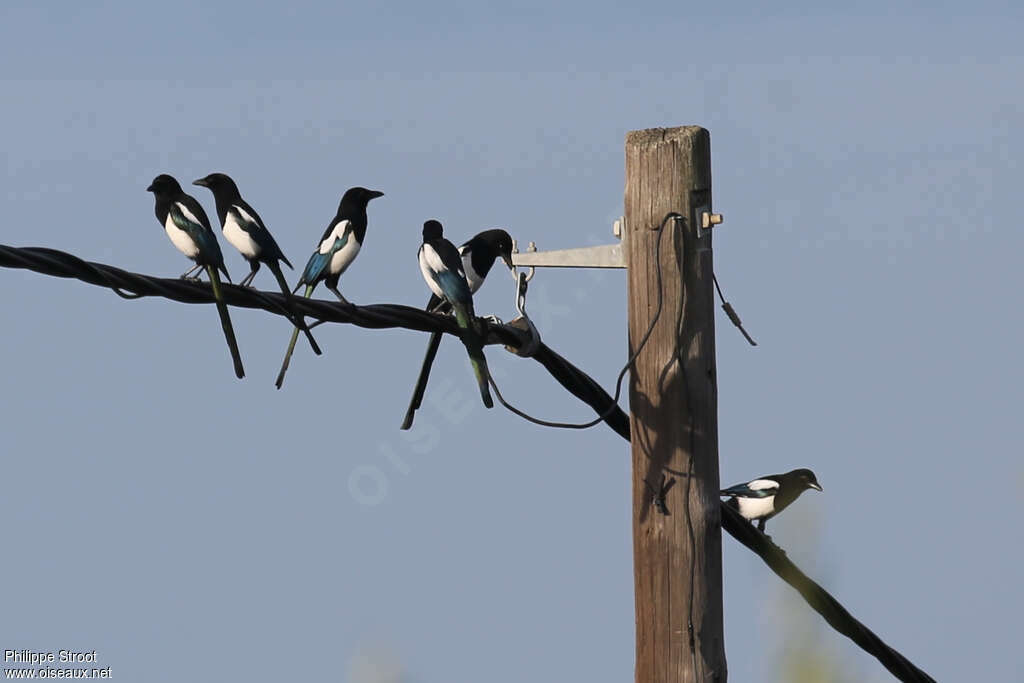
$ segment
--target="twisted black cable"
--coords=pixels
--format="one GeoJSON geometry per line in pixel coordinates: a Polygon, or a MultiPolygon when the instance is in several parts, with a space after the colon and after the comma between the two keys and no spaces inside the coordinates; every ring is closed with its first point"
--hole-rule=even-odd
{"type": "Polygon", "coordinates": [[[880,639],[877,635],[851,615],[834,597],[800,571],[788,558],[783,551],[733,509],[723,504],[721,508],[722,527],[737,540],[762,558],[775,573],[799,592],[810,606],[821,615],[836,630],[852,640],[865,651],[873,655],[899,680],[908,683],[935,683],[934,679],[880,639]]]}
{"type": "MultiPolygon", "coordinates": [[[[281,293],[269,292],[223,283],[221,288],[226,302],[232,306],[264,310],[293,320],[303,316],[322,322],[347,323],[370,329],[401,328],[429,332],[440,332],[459,337],[460,330],[454,317],[427,312],[420,308],[391,304],[356,306],[331,301],[293,297],[286,299],[281,293]]],[[[112,266],[86,261],[68,253],[48,248],[0,246],[0,267],[27,269],[57,277],[77,279],[87,283],[109,288],[126,299],[157,296],[189,304],[214,303],[209,283],[175,278],[157,278],[131,272],[112,266]]],[[[610,427],[625,438],[629,439],[629,419],[601,386],[542,342],[533,357],[566,389],[593,408],[610,427]]],[[[487,324],[485,343],[506,345],[518,349],[531,341],[527,333],[512,326],[487,324]]]]}
{"type": "MultiPolygon", "coordinates": [[[[720,507],[722,528],[762,558],[769,567],[803,596],[807,603],[835,629],[877,658],[896,678],[907,683],[934,683],[934,679],[919,669],[857,620],[828,593],[805,575],[786,557],[785,553],[723,503],[720,507]]],[[[158,296],[186,303],[214,303],[208,283],[173,279],[155,278],[84,260],[61,251],[44,248],[17,248],[0,244],[0,267],[22,268],[58,277],[72,278],[114,290],[119,296],[132,299],[148,296],[158,296]]],[[[286,299],[281,295],[226,284],[222,286],[226,303],[236,306],[261,309],[287,317],[300,315],[331,322],[353,324],[366,328],[402,328],[459,335],[457,323],[452,317],[434,314],[408,306],[384,304],[365,306],[348,306],[333,302],[300,298],[286,299]]],[[[616,433],[628,441],[630,437],[629,419],[608,393],[591,378],[542,343],[534,357],[565,388],[592,407],[616,433]]],[[[527,335],[513,327],[488,325],[486,344],[499,343],[519,349],[529,341],[527,335]]]]}

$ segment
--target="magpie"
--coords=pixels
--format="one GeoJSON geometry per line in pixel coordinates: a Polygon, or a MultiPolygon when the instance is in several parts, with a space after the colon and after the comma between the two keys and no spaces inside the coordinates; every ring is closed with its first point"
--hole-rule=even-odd
{"type": "Polygon", "coordinates": [[[218,271],[223,272],[226,278],[231,281],[223,261],[223,256],[207,216],[199,202],[184,192],[178,181],[170,175],[162,174],[157,176],[147,188],[155,196],[155,214],[174,246],[186,256],[195,262],[196,266],[181,276],[185,278],[198,269],[204,267],[207,271],[226,340],[231,353],[236,377],[244,378],[244,370],[227,307],[223,299],[218,271]]]}
{"type": "MultiPolygon", "coordinates": [[[[359,253],[367,228],[367,204],[373,199],[383,196],[382,192],[359,187],[352,187],[345,192],[339,204],[336,214],[327,226],[317,248],[310,257],[293,293],[306,284],[304,297],[309,298],[317,284],[323,281],[329,290],[335,294],[342,303],[351,305],[337,288],[340,277],[359,253]]],[[[293,333],[276,382],[276,388],[281,388],[297,339],[299,327],[293,333]]]]}
{"type": "Polygon", "coordinates": [[[752,522],[756,520],[758,530],[764,533],[766,522],[791,504],[804,491],[808,489],[823,490],[817,481],[815,474],[809,469],[801,468],[782,474],[768,475],[746,483],[735,485],[721,491],[720,495],[730,497],[726,504],[736,510],[746,519],[752,522]]]}
{"type": "MultiPolygon", "coordinates": [[[[512,248],[512,237],[503,229],[491,229],[478,234],[458,248],[470,293],[475,294],[482,285],[496,259],[500,257],[511,271],[513,267],[511,258],[512,248]]],[[[435,331],[431,336],[414,392],[404,420],[400,428],[406,430],[411,428],[416,410],[420,407],[433,362],[443,335],[435,331]]],[[[443,313],[451,312],[451,305],[433,293],[426,307],[427,311],[443,313]]]]}
{"type": "MultiPolygon", "coordinates": [[[[225,239],[236,248],[249,263],[251,271],[238,285],[250,286],[262,263],[266,264],[276,279],[287,301],[293,294],[285,279],[279,263],[284,262],[289,268],[293,267],[281,250],[259,215],[241,196],[237,186],[232,178],[222,173],[212,173],[194,181],[194,185],[208,188],[214,195],[217,213],[225,239]]],[[[308,328],[300,321],[299,325],[317,356],[322,353],[308,328]]]]}
{"type": "Polygon", "coordinates": [[[440,222],[432,219],[424,223],[422,232],[423,242],[418,251],[418,259],[422,275],[428,286],[439,301],[445,301],[451,306],[459,326],[462,330],[462,340],[467,350],[477,381],[483,403],[488,409],[494,406],[489,392],[488,381],[489,376],[483,349],[483,342],[474,311],[471,291],[459,252],[452,243],[443,237],[443,228],[440,222]]]}

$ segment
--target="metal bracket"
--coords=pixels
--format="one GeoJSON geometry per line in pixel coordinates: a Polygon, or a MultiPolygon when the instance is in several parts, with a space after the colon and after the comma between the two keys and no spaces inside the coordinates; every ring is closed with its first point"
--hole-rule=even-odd
{"type": "MultiPolygon", "coordinates": [[[[621,217],[613,223],[613,234],[621,241],[612,244],[596,246],[544,251],[537,251],[535,243],[530,242],[526,252],[519,252],[517,243],[513,240],[512,261],[514,266],[531,268],[527,279],[533,278],[533,268],[540,267],[586,268],[626,268],[625,248],[628,232],[624,217],[621,217]]],[[[710,205],[700,205],[695,211],[700,227],[698,233],[700,238],[709,233],[711,228],[722,223],[724,219],[721,214],[712,213],[710,205]]]]}
{"type": "Polygon", "coordinates": [[[597,246],[545,251],[536,251],[535,243],[530,242],[527,251],[520,253],[514,242],[512,257],[513,265],[529,267],[606,268],[626,268],[624,245],[627,235],[624,218],[620,218],[613,226],[613,234],[620,239],[620,243],[597,246]]]}

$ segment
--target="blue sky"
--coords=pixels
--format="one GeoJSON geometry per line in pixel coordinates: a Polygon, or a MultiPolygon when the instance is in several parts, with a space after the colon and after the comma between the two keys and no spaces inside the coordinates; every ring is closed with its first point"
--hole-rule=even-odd
{"type": "MultiPolygon", "coordinates": [[[[345,6],[318,2],[256,11],[244,3],[149,5],[110,2],[88,8],[6,3],[0,11],[0,59],[7,65],[2,112],[4,244],[49,246],[136,271],[174,277],[188,266],[156,224],[146,184],[161,171],[187,182],[214,170],[232,174],[293,262],[303,264],[347,186],[380,188],[363,251],[340,285],[352,302],[423,304],[428,296],[414,259],[424,218],[439,218],[456,241],[496,224],[547,249],[607,242],[622,205],[624,136],[631,129],[698,123],[711,130],[715,208],[727,216],[715,239],[715,271],[760,347],[751,350],[723,318],[718,321],[720,455],[723,485],[799,466],[813,467],[826,491],[808,494],[768,527],[776,541],[872,629],[939,680],[1012,680],[1020,611],[1018,523],[1024,469],[1018,456],[1021,374],[1019,158],[1024,155],[1021,35],[1023,12],[1012,4],[864,4],[838,12],[808,3],[681,5],[450,3],[345,6]]],[[[235,381],[213,309],[155,300],[128,302],[95,287],[3,269],[6,314],[0,352],[5,359],[3,490],[0,500],[5,567],[0,649],[93,649],[119,680],[337,680],[361,683],[454,681],[629,680],[634,666],[628,447],[611,431],[554,432],[478,406],[461,348],[445,342],[414,431],[397,431],[427,339],[413,332],[320,327],[321,359],[300,345],[282,392],[272,386],[289,332],[281,320],[246,310],[232,313],[249,377],[235,381]]],[[[726,648],[733,681],[790,681],[793,662],[819,656],[834,681],[889,681],[879,664],[829,629],[752,554],[724,538],[726,648]]],[[[624,274],[541,271],[531,285],[529,307],[547,342],[609,388],[626,357],[624,274]]],[[[504,394],[537,415],[562,421],[591,417],[539,368],[494,348],[487,355],[504,394]]],[[[480,290],[477,311],[513,318],[511,279],[501,278],[480,290]]],[[[222,241],[233,276],[247,272],[243,260],[222,241]]]]}

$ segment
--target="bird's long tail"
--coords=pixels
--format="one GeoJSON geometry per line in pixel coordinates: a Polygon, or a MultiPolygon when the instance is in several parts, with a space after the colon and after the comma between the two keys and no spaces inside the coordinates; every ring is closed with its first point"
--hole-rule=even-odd
{"type": "Polygon", "coordinates": [[[216,267],[207,266],[206,269],[210,279],[211,286],[224,333],[233,360],[235,375],[240,379],[245,376],[244,370],[233,328],[226,305],[224,302],[218,273],[216,267]]]}
{"type": "Polygon", "coordinates": [[[414,392],[401,427],[402,430],[407,430],[411,428],[416,410],[420,407],[434,359],[438,350],[442,335],[442,333],[431,333],[430,339],[414,392]]]}
{"type": "MultiPolygon", "coordinates": [[[[300,330],[297,326],[293,331],[279,374],[276,380],[275,384],[278,389],[282,387],[284,379],[286,373],[296,344],[298,335],[300,330]]],[[[307,285],[306,290],[303,296],[309,299],[313,291],[314,285],[307,285]]]]}
{"type": "MultiPolygon", "coordinates": [[[[293,295],[277,262],[272,261],[268,266],[274,275],[285,298],[287,300],[293,295]]],[[[300,317],[297,319],[300,324],[298,327],[305,335],[312,349],[316,355],[322,355],[322,352],[311,332],[303,319],[300,317]]]]}
{"type": "Polygon", "coordinates": [[[454,310],[458,324],[465,331],[461,339],[467,350],[480,391],[482,401],[487,408],[493,408],[493,401],[489,391],[489,373],[483,350],[483,342],[475,323],[472,309],[460,305],[454,306],[454,310]]]}

